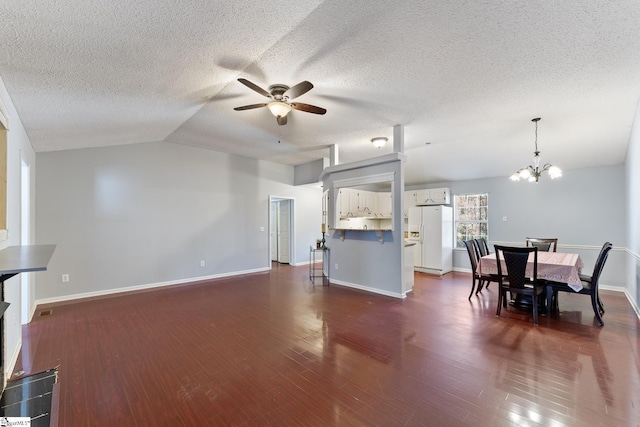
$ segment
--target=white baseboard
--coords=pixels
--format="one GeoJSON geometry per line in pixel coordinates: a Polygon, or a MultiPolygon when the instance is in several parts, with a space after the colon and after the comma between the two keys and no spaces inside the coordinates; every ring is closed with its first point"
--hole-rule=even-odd
{"type": "Polygon", "coordinates": [[[100,291],[68,295],[57,297],[36,300],[34,306],[73,300],[87,298],[102,296],[120,293],[158,288],[174,285],[184,284],[227,277],[231,277],[256,273],[267,272],[271,269],[268,267],[263,268],[225,273],[213,275],[188,278],[172,281],[160,282],[135,286],[118,288],[100,291]]]}
{"type": "Polygon", "coordinates": [[[357,284],[352,283],[338,280],[330,279],[330,284],[334,284],[346,287],[362,290],[369,292],[401,299],[405,298],[406,296],[405,292],[400,293],[392,292],[357,284]]]}
{"type": "Polygon", "coordinates": [[[626,287],[601,285],[599,287],[600,290],[604,290],[620,292],[624,293],[625,296],[639,319],[640,319],[640,309],[635,303],[631,295],[626,287]]]}
{"type": "Polygon", "coordinates": [[[414,272],[420,272],[435,275],[441,276],[448,273],[454,270],[446,271],[445,271],[441,269],[432,269],[424,267],[415,267],[414,265],[414,272]]]}

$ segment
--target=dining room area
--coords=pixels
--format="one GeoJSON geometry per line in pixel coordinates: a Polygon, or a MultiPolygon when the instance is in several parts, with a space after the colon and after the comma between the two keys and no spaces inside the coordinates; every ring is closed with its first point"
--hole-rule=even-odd
{"type": "Polygon", "coordinates": [[[471,290],[468,299],[488,288],[491,282],[495,283],[498,291],[498,299],[496,315],[500,316],[502,309],[508,306],[516,310],[524,310],[531,313],[534,325],[538,325],[539,314],[548,317],[559,313],[559,292],[587,295],[591,304],[595,320],[599,326],[604,326],[603,316],[605,309],[599,295],[598,285],[606,262],[613,245],[609,242],[603,244],[592,271],[583,272],[584,264],[579,254],[567,252],[558,252],[558,238],[526,237],[524,246],[513,246],[495,245],[492,252],[485,238],[470,239],[464,241],[472,270],[471,290]]]}

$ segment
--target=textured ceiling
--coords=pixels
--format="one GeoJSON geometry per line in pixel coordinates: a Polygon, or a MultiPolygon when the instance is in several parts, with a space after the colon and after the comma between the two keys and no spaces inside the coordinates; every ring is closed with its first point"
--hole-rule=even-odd
{"type": "Polygon", "coordinates": [[[341,162],[348,162],[391,152],[390,144],[381,150],[371,147],[371,137],[392,135],[393,124],[404,124],[408,184],[509,175],[530,162],[534,146],[534,117],[541,117],[538,140],[543,159],[567,169],[623,163],[640,89],[640,2],[632,0],[613,2],[598,0],[568,1],[332,1],[269,1],[155,0],[94,2],[83,0],[34,1],[4,0],[0,5],[0,74],[37,152],[158,141],[167,141],[295,165],[328,156],[328,146],[338,143],[341,162]],[[263,102],[266,98],[237,82],[241,76],[264,88],[275,83],[292,85],[307,79],[316,87],[295,100],[327,108],[324,117],[293,110],[286,126],[278,126],[266,108],[236,112],[232,107],[263,102]]]}

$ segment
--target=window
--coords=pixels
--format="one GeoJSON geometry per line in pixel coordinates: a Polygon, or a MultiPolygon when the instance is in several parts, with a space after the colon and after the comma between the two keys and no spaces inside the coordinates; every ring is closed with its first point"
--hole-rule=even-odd
{"type": "Polygon", "coordinates": [[[456,248],[464,248],[463,241],[476,238],[486,238],[488,241],[488,194],[454,195],[454,207],[455,213],[454,218],[454,222],[456,234],[456,248]]]}

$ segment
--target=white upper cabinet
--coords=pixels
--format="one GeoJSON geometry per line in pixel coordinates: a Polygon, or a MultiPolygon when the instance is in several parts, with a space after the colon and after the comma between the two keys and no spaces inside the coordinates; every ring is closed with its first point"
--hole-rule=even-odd
{"type": "Polygon", "coordinates": [[[378,192],[363,190],[356,190],[348,188],[341,188],[339,191],[338,201],[339,205],[339,212],[340,218],[360,217],[373,218],[392,218],[392,192],[378,192]]]}
{"type": "Polygon", "coordinates": [[[356,216],[357,204],[357,194],[352,190],[347,188],[343,188],[339,190],[338,202],[339,200],[339,213],[341,218],[356,216]]]}
{"type": "Polygon", "coordinates": [[[407,218],[409,213],[410,208],[416,206],[416,196],[415,191],[405,191],[404,194],[404,210],[403,208],[404,217],[407,218]]]}
{"type": "Polygon", "coordinates": [[[423,189],[414,191],[416,203],[415,204],[416,206],[433,205],[446,205],[450,204],[450,188],[435,188],[431,189],[423,189]]]}
{"type": "Polygon", "coordinates": [[[370,217],[374,216],[377,210],[377,206],[378,202],[377,193],[371,191],[361,190],[356,191],[357,197],[357,216],[364,217],[370,217]]]}
{"type": "Polygon", "coordinates": [[[392,217],[392,192],[381,192],[377,193],[378,199],[378,207],[377,212],[378,216],[388,218],[392,217]]]}

